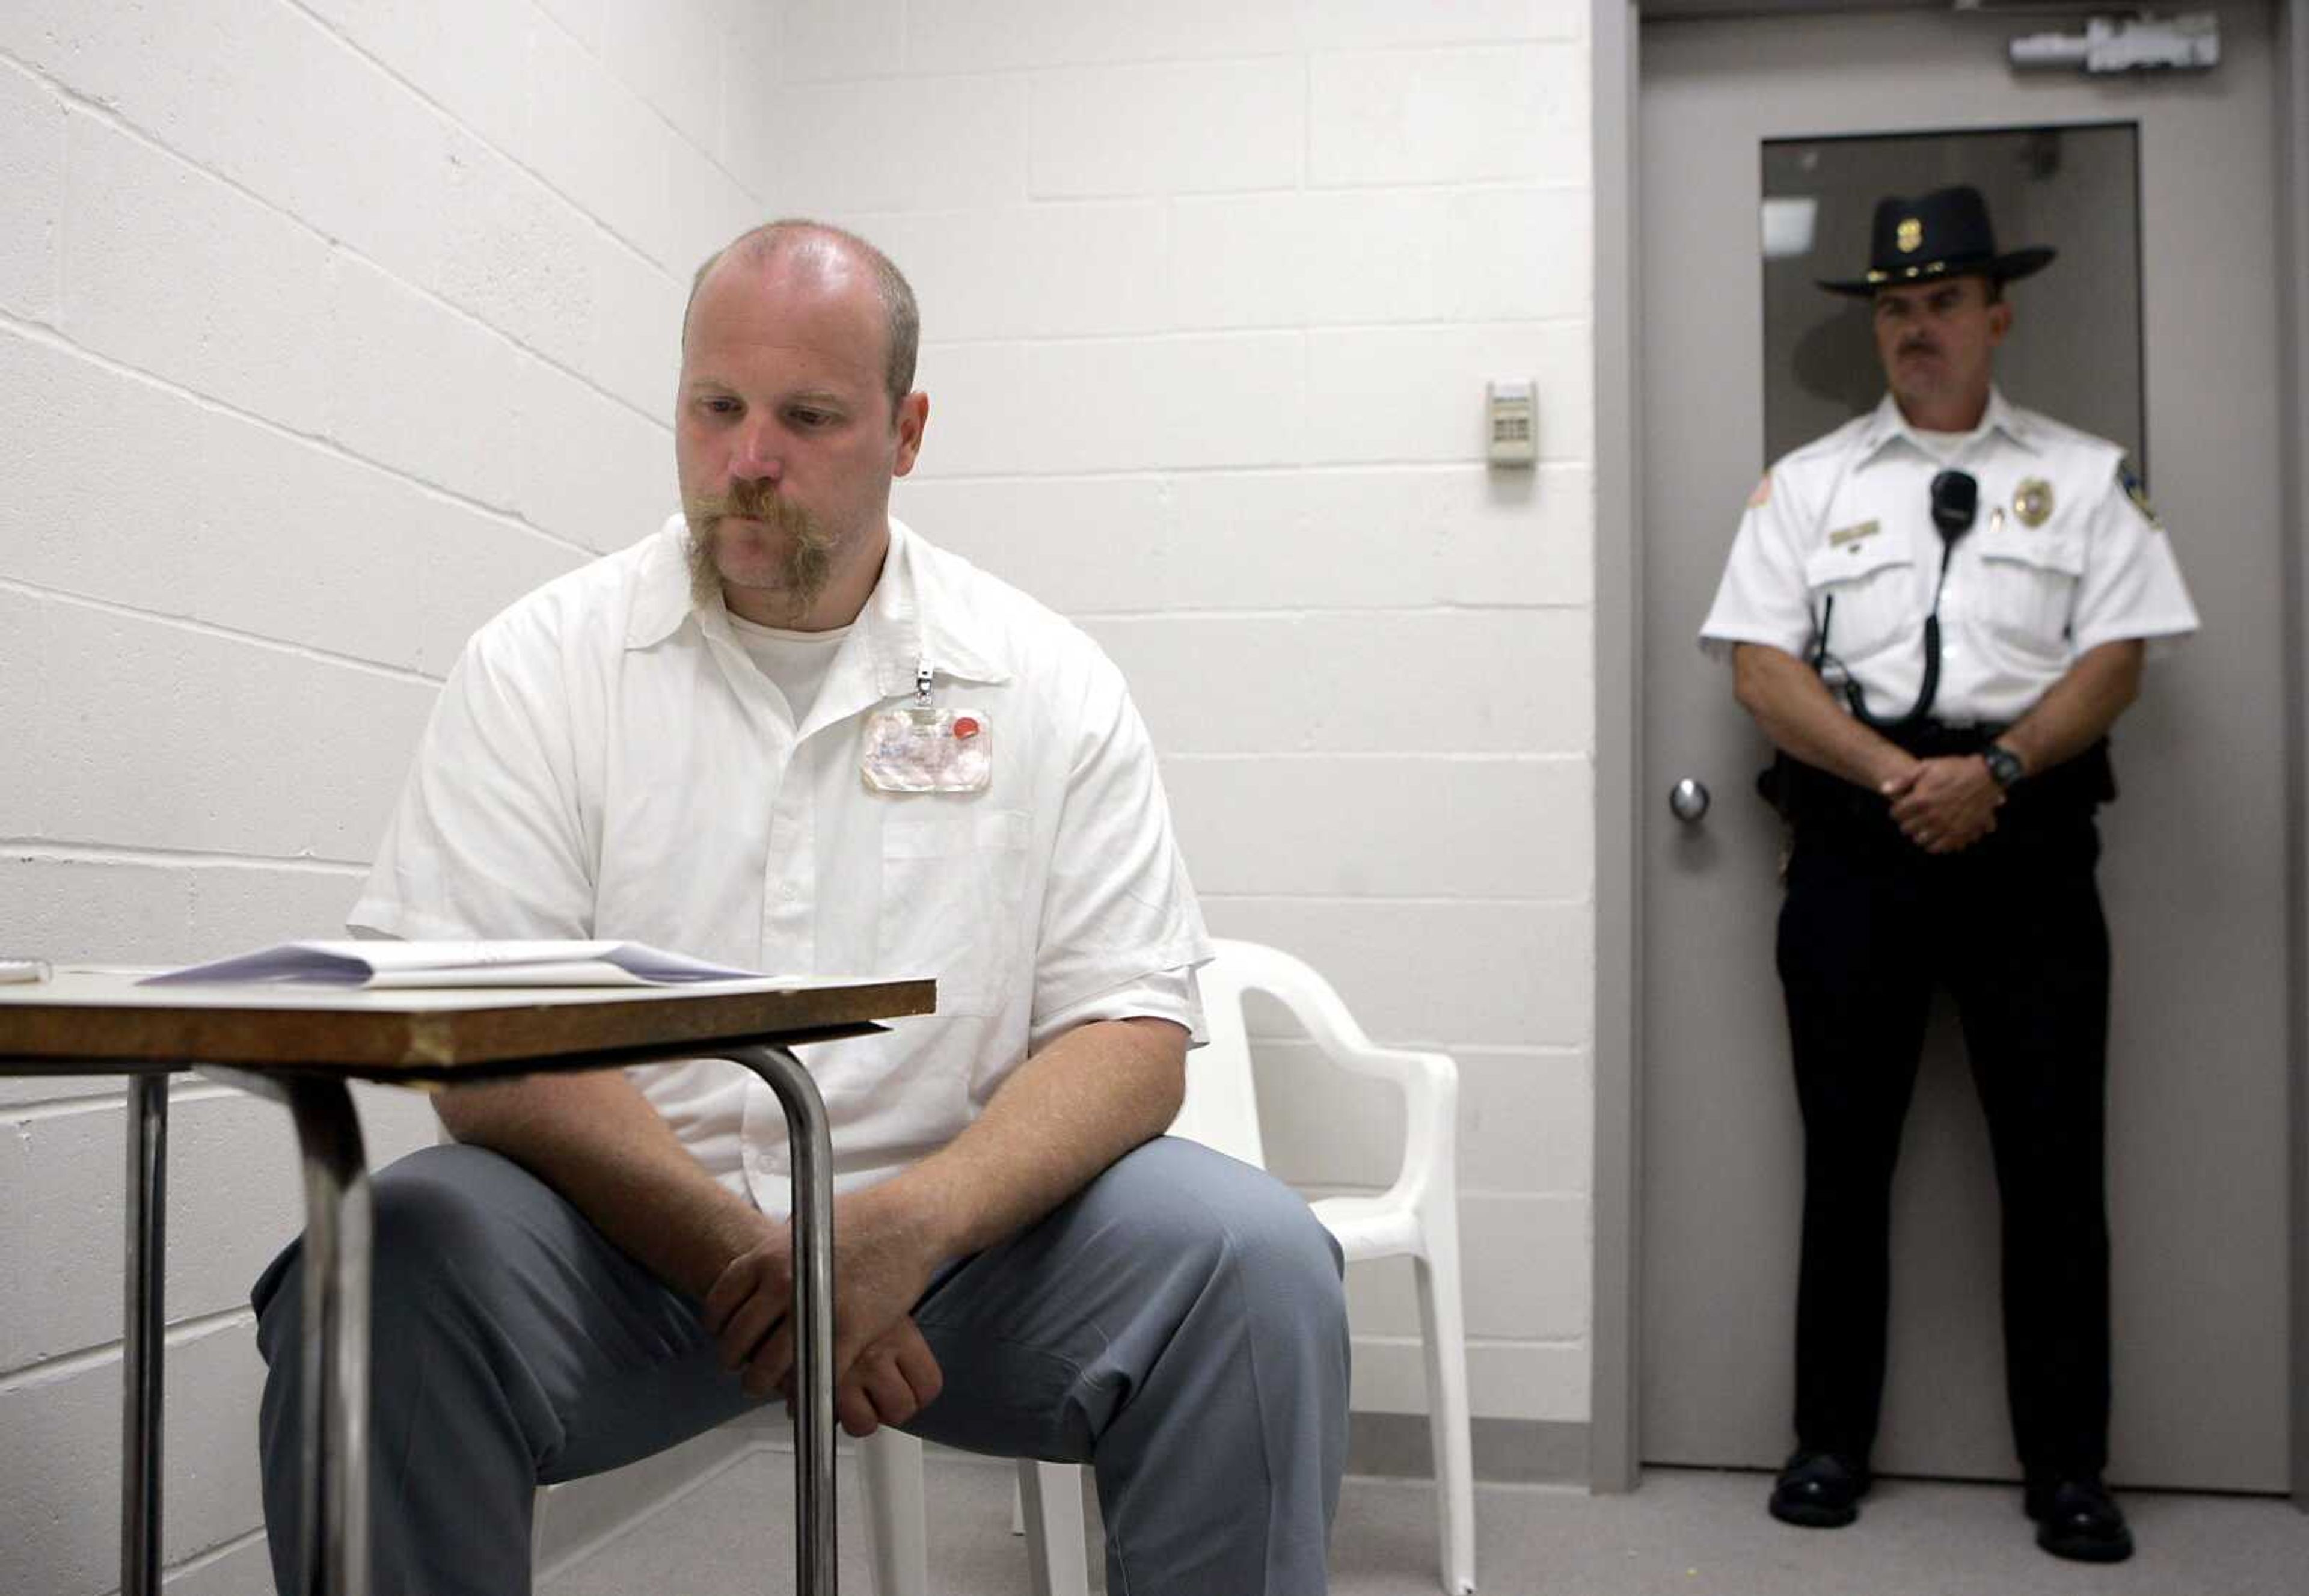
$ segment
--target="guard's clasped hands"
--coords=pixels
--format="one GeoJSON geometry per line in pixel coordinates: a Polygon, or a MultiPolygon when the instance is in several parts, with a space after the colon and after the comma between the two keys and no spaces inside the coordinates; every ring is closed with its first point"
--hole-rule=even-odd
{"type": "Polygon", "coordinates": [[[1978,754],[1922,759],[1903,775],[1886,781],[1878,790],[1891,802],[1891,818],[1908,839],[1931,854],[1951,854],[1970,846],[1996,828],[1995,812],[2006,797],[1978,754]]]}

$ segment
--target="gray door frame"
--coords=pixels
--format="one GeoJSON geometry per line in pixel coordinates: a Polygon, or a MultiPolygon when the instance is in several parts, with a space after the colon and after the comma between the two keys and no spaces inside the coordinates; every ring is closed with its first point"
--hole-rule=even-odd
{"type": "MultiPolygon", "coordinates": [[[[1598,1493],[1633,1490],[1640,1477],[1639,1408],[1642,1019],[1640,873],[1643,548],[1639,325],[1640,242],[1636,230],[1641,15],[1887,9],[1882,0],[1590,0],[1594,184],[1596,467],[1596,1070],[1590,1485],[1598,1493]]],[[[2278,51],[2281,303],[2284,471],[2282,495],[2291,523],[2280,542],[2285,586],[2283,754],[2287,803],[2287,1080],[2290,1138],[2291,1473],[2293,1502],[2309,1512],[2309,0],[2271,0],[2278,51]]]]}

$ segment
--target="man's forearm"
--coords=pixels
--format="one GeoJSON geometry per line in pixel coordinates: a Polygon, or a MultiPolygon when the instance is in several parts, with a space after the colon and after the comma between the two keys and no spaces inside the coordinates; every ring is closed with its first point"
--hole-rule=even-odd
{"type": "Polygon", "coordinates": [[[1817,673],[1787,652],[1764,644],[1736,645],[1734,659],[1735,696],[1777,747],[1799,760],[1874,792],[1914,767],[1914,758],[1849,714],[1831,696],[1817,673]]]}
{"type": "Polygon", "coordinates": [[[722,1186],[682,1148],[666,1122],[621,1072],[605,1071],[592,1074],[539,1076],[497,1084],[456,1089],[435,1099],[441,1120],[460,1141],[488,1148],[520,1163],[558,1191],[616,1245],[677,1289],[701,1299],[731,1259],[758,1240],[770,1223],[743,1198],[722,1186]]]}
{"type": "Polygon", "coordinates": [[[853,1200],[913,1230],[927,1255],[945,1259],[976,1253],[1023,1229],[1069,1198],[1124,1154],[1162,1132],[1177,1113],[1182,1097],[1187,1033],[1172,1022],[1148,1018],[1094,1022],[1077,1028],[1022,1064],[1002,1085],[980,1117],[946,1147],[884,1184],[856,1193],[853,1200]]]}
{"type": "Polygon", "coordinates": [[[2026,774],[2036,775],[2062,764],[2097,742],[2138,695],[2146,646],[2135,638],[2100,645],[2081,656],[2027,715],[1995,740],[2021,758],[2026,774]]]}

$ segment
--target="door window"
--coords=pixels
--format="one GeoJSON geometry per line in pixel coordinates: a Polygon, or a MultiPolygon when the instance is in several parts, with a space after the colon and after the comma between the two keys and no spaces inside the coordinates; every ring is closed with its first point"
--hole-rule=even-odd
{"type": "Polygon", "coordinates": [[[2000,253],[2042,244],[2059,252],[2045,270],[2007,288],[2015,309],[2013,331],[1997,354],[1997,381],[2009,400],[2125,446],[2145,480],[2148,472],[2141,357],[2138,127],[2137,123],[1770,140],[1761,145],[1766,464],[1875,405],[1885,389],[1872,343],[1868,301],[1824,293],[1816,281],[1856,279],[1866,270],[1872,211],[1878,199],[1968,183],[1986,197],[2000,253]]]}

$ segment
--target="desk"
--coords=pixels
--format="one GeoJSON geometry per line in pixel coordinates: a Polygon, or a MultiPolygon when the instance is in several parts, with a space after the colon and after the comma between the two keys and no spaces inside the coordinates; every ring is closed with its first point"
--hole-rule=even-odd
{"type": "Polygon", "coordinates": [[[385,991],[272,985],[138,986],[133,974],[68,968],[43,984],[0,986],[0,1071],[12,1075],[125,1073],[130,1077],[124,1390],[121,1596],[159,1596],[167,1076],[195,1069],[287,1106],[299,1136],[307,1207],[303,1596],[367,1596],[370,1186],[348,1082],[362,1080],[430,1089],[547,1071],[579,1071],[698,1056],[727,1058],[760,1074],[780,1098],[792,1146],[797,1386],[797,1592],[829,1596],[835,1591],[830,1150],[822,1101],[791,1046],[874,1031],[879,1019],[932,1011],[936,987],[930,981],[846,983],[722,982],[680,987],[385,991]]]}

